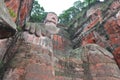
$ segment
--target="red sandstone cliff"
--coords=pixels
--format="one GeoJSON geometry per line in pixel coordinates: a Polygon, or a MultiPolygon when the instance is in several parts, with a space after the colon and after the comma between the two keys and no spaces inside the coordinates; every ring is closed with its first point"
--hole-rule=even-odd
{"type": "MultiPolygon", "coordinates": [[[[116,60],[118,65],[120,66],[119,54],[120,54],[120,25],[119,26],[120,20],[120,4],[119,0],[109,0],[111,1],[106,1],[103,3],[98,3],[94,5],[93,5],[88,9],[90,10],[86,10],[85,15],[80,17],[81,18],[77,18],[82,22],[78,23],[78,27],[76,29],[76,33],[74,35],[73,42],[77,48],[77,46],[82,46],[87,44],[90,43],[94,43],[100,45],[100,46],[105,48],[110,51],[114,55],[115,59],[116,60]],[[84,17],[86,20],[81,21],[84,17]]],[[[78,20],[77,22],[79,22],[78,20]]]]}
{"type": "Polygon", "coordinates": [[[22,27],[29,18],[31,9],[32,9],[32,5],[34,0],[5,0],[5,3],[8,9],[12,11],[14,14],[14,16],[12,16],[13,21],[17,23],[16,24],[22,27]]]}
{"type": "MultiPolygon", "coordinates": [[[[119,51],[120,45],[119,46],[120,32],[120,28],[119,19],[120,14],[119,12],[120,4],[118,0],[110,0],[112,1],[107,1],[103,3],[97,3],[91,6],[89,10],[86,10],[85,14],[81,15],[83,16],[78,18],[76,22],[79,22],[75,31],[73,38],[74,49],[72,49],[68,34],[65,29],[60,29],[62,30],[60,33],[53,36],[53,41],[46,36],[46,38],[42,37],[42,39],[44,40],[40,40],[41,37],[37,37],[33,34],[27,36],[31,36],[31,38],[29,39],[24,37],[24,35],[28,34],[28,32],[23,33],[19,33],[12,38],[9,43],[10,43],[9,48],[7,48],[7,50],[6,55],[4,55],[3,61],[7,67],[4,74],[3,80],[56,80],[119,80],[120,78],[120,71],[115,61],[115,59],[118,63],[119,66],[119,55],[120,49],[119,51]],[[28,43],[30,42],[25,40],[26,39],[31,40],[32,43],[28,43]],[[38,45],[42,41],[44,42],[44,44],[38,45]],[[89,44],[91,43],[96,43],[94,44],[89,44]],[[82,19],[85,18],[85,20],[82,19]],[[44,47],[47,46],[47,48],[44,47]]],[[[14,11],[16,15],[13,19],[17,24],[22,25],[26,19],[28,11],[29,13],[28,7],[29,0],[16,1],[14,0],[4,0],[6,1],[6,5],[14,11]],[[13,6],[12,3],[16,3],[13,6]]],[[[6,51],[3,47],[1,46],[2,52],[6,51]]],[[[5,43],[4,41],[0,43],[2,45],[5,43]]],[[[73,21],[72,26],[76,25],[73,21]]]]}

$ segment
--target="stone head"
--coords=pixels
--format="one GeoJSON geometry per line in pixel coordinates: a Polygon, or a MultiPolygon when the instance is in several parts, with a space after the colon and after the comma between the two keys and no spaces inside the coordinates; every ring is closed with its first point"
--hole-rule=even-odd
{"type": "Polygon", "coordinates": [[[59,28],[57,28],[58,19],[57,15],[53,12],[49,12],[46,17],[44,22],[45,24],[45,29],[51,34],[57,34],[59,32],[59,28]]]}
{"type": "Polygon", "coordinates": [[[57,15],[53,12],[48,12],[48,13],[45,19],[44,23],[47,25],[49,25],[56,26],[58,22],[58,19],[57,15]]]}

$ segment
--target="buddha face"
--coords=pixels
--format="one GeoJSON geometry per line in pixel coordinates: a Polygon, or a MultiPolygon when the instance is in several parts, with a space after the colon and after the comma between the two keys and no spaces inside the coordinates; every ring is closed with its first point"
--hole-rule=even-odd
{"type": "Polygon", "coordinates": [[[44,21],[46,26],[45,27],[47,31],[51,34],[55,34],[59,32],[59,28],[57,28],[58,18],[56,14],[51,12],[47,14],[45,21],[44,21]]]}
{"type": "Polygon", "coordinates": [[[58,18],[56,14],[51,12],[49,12],[46,17],[45,22],[46,25],[49,25],[56,26],[58,22],[58,18]]]}

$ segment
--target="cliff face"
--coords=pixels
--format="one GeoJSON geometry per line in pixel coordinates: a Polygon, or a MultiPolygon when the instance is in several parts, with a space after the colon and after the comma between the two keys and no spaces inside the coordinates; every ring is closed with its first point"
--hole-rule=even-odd
{"type": "Polygon", "coordinates": [[[2,80],[41,80],[39,79],[46,80],[54,80],[54,75],[53,58],[53,52],[51,50],[52,46],[52,42],[49,38],[45,37],[40,38],[36,37],[33,35],[31,35],[26,32],[22,33],[18,33],[21,35],[16,35],[20,37],[19,38],[15,40],[15,38],[13,38],[11,42],[14,41],[13,45],[10,45],[10,47],[7,52],[5,56],[4,57],[3,62],[7,64],[8,67],[7,68],[4,74],[4,78],[3,76],[2,80]],[[22,36],[26,36],[25,38],[22,36]],[[30,37],[27,37],[28,36],[30,37]]]}
{"type": "Polygon", "coordinates": [[[16,0],[18,1],[12,0],[1,0],[0,3],[0,11],[1,9],[0,15],[0,19],[1,17],[0,22],[0,39],[7,38],[14,35],[16,31],[17,27],[17,26],[22,27],[23,27],[23,24],[24,26],[29,17],[31,9],[32,9],[32,6],[33,0],[16,0]]]}
{"type": "Polygon", "coordinates": [[[76,23],[78,24],[76,29],[75,27],[75,31],[74,35],[73,40],[72,40],[75,45],[74,46],[75,48],[81,46],[91,43],[94,43],[100,45],[102,47],[103,47],[109,51],[113,54],[119,66],[120,66],[119,56],[120,46],[120,42],[119,44],[120,38],[120,23],[119,25],[120,21],[120,4],[119,0],[109,0],[111,1],[107,1],[103,3],[96,3],[96,4],[91,6],[82,16],[83,17],[78,18],[76,22],[74,22],[74,27],[76,23]],[[84,19],[84,20],[81,19],[85,18],[84,19]]]}
{"type": "MultiPolygon", "coordinates": [[[[0,78],[3,80],[119,80],[120,78],[120,71],[118,67],[120,64],[119,60],[120,46],[119,42],[120,38],[120,4],[119,0],[112,0],[102,3],[98,2],[93,5],[91,5],[89,9],[84,10],[84,12],[69,25],[69,29],[66,28],[61,25],[56,26],[61,28],[58,34],[51,35],[51,39],[46,32],[44,24],[30,23],[29,26],[37,27],[41,27],[40,36],[35,36],[37,35],[33,33],[30,34],[29,31],[17,32],[12,38],[0,40],[0,59],[3,64],[4,68],[0,66],[0,78]],[[69,36],[72,36],[72,41],[71,41],[69,36]],[[67,32],[72,32],[72,34],[71,35],[67,32]],[[116,63],[117,60],[117,65],[116,63]]],[[[12,18],[14,22],[18,25],[19,25],[23,26],[26,19],[29,14],[28,14],[31,9],[32,3],[33,0],[5,0],[6,5],[11,13],[15,12],[14,13],[12,18]]],[[[30,27],[31,31],[32,32],[34,32],[35,28],[30,27]]]]}
{"type": "Polygon", "coordinates": [[[3,59],[8,51],[8,49],[14,45],[13,41],[14,42],[16,42],[17,37],[13,40],[11,36],[15,36],[15,35],[17,31],[18,25],[19,27],[23,27],[23,26],[29,16],[30,11],[32,7],[33,0],[0,0],[0,78],[1,78],[3,71],[2,73],[3,69],[2,71],[1,66],[2,66],[4,62],[3,63],[3,59]]]}
{"type": "Polygon", "coordinates": [[[0,51],[0,55],[1,59],[0,59],[1,61],[3,57],[6,52],[6,51],[9,47],[8,44],[9,46],[9,41],[8,41],[11,36],[14,36],[17,31],[17,28],[23,27],[24,24],[25,26],[26,21],[29,16],[32,6],[33,0],[1,0],[0,3],[0,11],[1,9],[0,14],[0,47],[1,47],[0,51]]]}
{"type": "Polygon", "coordinates": [[[4,0],[1,0],[0,3],[0,39],[12,36],[15,34],[16,29],[16,25],[12,20],[10,14],[9,16],[9,11],[7,9],[5,5],[4,0]]]}
{"type": "Polygon", "coordinates": [[[13,0],[5,0],[5,3],[11,15],[14,22],[16,22],[16,24],[22,27],[25,23],[29,17],[30,16],[30,12],[32,8],[32,4],[34,0],[15,0],[17,1],[13,0]]]}

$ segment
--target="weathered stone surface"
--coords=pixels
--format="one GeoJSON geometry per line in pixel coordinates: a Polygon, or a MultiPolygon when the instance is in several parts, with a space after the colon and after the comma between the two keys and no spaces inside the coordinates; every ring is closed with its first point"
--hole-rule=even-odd
{"type": "Polygon", "coordinates": [[[7,38],[14,35],[15,33],[16,27],[17,29],[16,25],[23,27],[23,24],[24,26],[26,22],[28,17],[29,17],[32,6],[33,0],[21,0],[23,1],[19,0],[15,1],[17,0],[1,0],[0,5],[1,12],[0,13],[0,19],[1,17],[0,24],[1,22],[0,27],[0,38],[7,38]],[[6,7],[7,5],[7,9],[6,7]],[[15,23],[16,21],[16,24],[15,23]]]}
{"type": "MultiPolygon", "coordinates": [[[[116,55],[120,53],[113,50],[115,50],[115,49],[120,47],[120,42],[119,44],[120,38],[119,36],[120,32],[119,18],[120,14],[120,2],[117,0],[112,0],[110,1],[106,1],[102,3],[99,3],[101,2],[96,3],[90,7],[90,9],[86,11],[86,16],[84,16],[85,14],[82,16],[87,19],[84,22],[80,23],[76,29],[75,34],[74,32],[73,42],[75,45],[75,47],[78,47],[82,45],[83,46],[90,43],[94,43],[100,45],[100,46],[105,48],[111,52],[112,52],[114,56],[118,56],[116,55]]],[[[118,64],[120,64],[119,60],[120,59],[115,57],[116,60],[118,64]]],[[[83,18],[81,17],[82,18],[78,20],[80,20],[83,18]]],[[[76,21],[79,22],[81,21],[76,21]]]]}
{"type": "MultiPolygon", "coordinates": [[[[10,52],[5,54],[3,61],[4,63],[9,64],[9,66],[6,71],[4,75],[3,80],[9,80],[7,79],[16,80],[54,80],[55,78],[54,74],[53,59],[53,46],[51,38],[50,40],[51,34],[55,34],[54,33],[47,31],[49,30],[45,27],[56,27],[56,26],[50,23],[51,24],[48,24],[49,20],[48,23],[47,20],[45,24],[29,23],[25,28],[26,31],[19,33],[21,32],[16,33],[15,39],[18,41],[14,42],[14,38],[13,39],[14,46],[9,46],[12,48],[8,49],[8,52],[10,52]],[[39,35],[41,36],[36,36],[36,29],[38,29],[39,27],[39,35]],[[10,60],[10,62],[11,63],[7,63],[9,60],[10,60]],[[17,36],[18,38],[17,40],[16,38],[17,36]],[[48,35],[49,33],[49,37],[48,35]],[[11,61],[10,59],[12,59],[11,61]]],[[[50,20],[54,20],[53,17],[55,16],[50,17],[53,19],[50,20]]]]}
{"type": "Polygon", "coordinates": [[[0,61],[2,61],[2,57],[3,58],[5,53],[7,49],[6,45],[7,47],[7,39],[2,39],[4,40],[0,40],[0,61]]]}
{"type": "Polygon", "coordinates": [[[16,29],[16,25],[15,24],[12,20],[10,15],[5,5],[4,0],[1,0],[0,3],[0,8],[1,12],[0,13],[0,17],[1,19],[0,20],[2,24],[6,24],[7,26],[12,28],[15,29],[16,29]]]}
{"type": "MultiPolygon", "coordinates": [[[[10,50],[8,48],[9,52],[9,53],[14,54],[14,58],[13,56],[9,63],[9,68],[8,66],[7,70],[4,75],[3,80],[54,80],[54,75],[53,58],[53,54],[50,50],[46,49],[46,47],[45,46],[49,46],[50,48],[52,43],[50,44],[44,46],[44,44],[43,46],[39,44],[35,44],[31,42],[27,42],[27,41],[23,39],[25,38],[19,38],[16,43],[10,50]],[[15,50],[14,51],[14,52],[11,51],[15,50]]],[[[8,57],[9,54],[8,54],[4,57],[8,57]]],[[[43,43],[49,43],[47,42],[49,41],[45,42],[43,43]]],[[[49,42],[52,42],[50,39],[49,42]]],[[[22,37],[24,34],[21,35],[21,36],[22,37]]],[[[41,43],[40,41],[39,43],[41,43]]]]}
{"type": "Polygon", "coordinates": [[[62,54],[60,55],[65,54],[67,54],[65,55],[69,54],[69,52],[72,48],[72,44],[70,40],[68,32],[65,30],[65,28],[60,27],[60,32],[59,30],[58,34],[53,35],[53,40],[52,38],[53,42],[53,47],[55,55],[56,54],[62,54]]]}
{"type": "MultiPolygon", "coordinates": [[[[49,14],[46,19],[44,24],[28,23],[26,27],[25,26],[25,31],[21,33],[17,33],[12,39],[8,40],[0,40],[0,48],[1,52],[0,55],[1,59],[6,66],[7,63],[7,67],[4,74],[3,80],[109,80],[119,80],[120,78],[120,71],[117,65],[120,65],[120,46],[119,42],[120,38],[120,27],[119,20],[120,12],[119,10],[120,6],[120,2],[117,0],[113,0],[109,1],[105,1],[105,3],[100,3],[100,5],[94,6],[89,9],[84,17],[87,18],[86,21],[80,24],[76,23],[75,25],[76,29],[78,27],[77,31],[74,34],[74,39],[73,41],[75,45],[74,49],[72,49],[72,46],[70,40],[69,35],[66,30],[66,28],[56,27],[57,23],[57,18],[56,14],[52,13],[49,14]],[[94,44],[88,44],[90,43],[96,43],[94,44]],[[104,4],[104,8],[102,7],[104,4]],[[110,52],[106,51],[109,50],[110,52]],[[116,63],[115,61],[117,61],[117,64],[116,63]],[[83,47],[78,47],[81,46],[83,47]]],[[[7,7],[14,10],[15,14],[19,15],[20,16],[19,20],[20,20],[20,23],[17,19],[16,15],[13,19],[14,21],[18,21],[18,25],[23,25],[26,18],[25,14],[26,15],[29,12],[30,8],[25,8],[32,4],[31,1],[33,0],[23,0],[23,2],[19,1],[9,0],[5,0],[6,2],[7,7]],[[12,5],[10,5],[14,2],[16,4],[12,5]],[[20,11],[18,8],[20,6],[20,11]],[[25,6],[21,6],[22,5],[27,5],[25,6]]],[[[77,21],[75,22],[79,22],[81,21],[77,21]]]]}
{"type": "Polygon", "coordinates": [[[112,79],[110,80],[116,80],[120,79],[120,74],[119,76],[120,71],[116,63],[112,54],[112,53],[109,52],[103,48],[100,47],[100,46],[93,44],[89,44],[81,48],[78,48],[71,52],[71,54],[69,56],[65,57],[63,56],[60,60],[59,58],[55,68],[56,75],[56,79],[59,80],[99,80],[103,79],[106,80],[110,78],[112,79]]]}
{"type": "Polygon", "coordinates": [[[16,25],[12,20],[12,18],[11,18],[9,13],[5,5],[4,0],[1,0],[0,3],[0,39],[3,38],[9,37],[14,35],[16,30],[16,25]]]}
{"type": "Polygon", "coordinates": [[[21,0],[23,1],[19,0],[5,0],[5,3],[7,7],[9,10],[10,12],[11,10],[11,14],[12,13],[15,15],[11,15],[11,16],[14,22],[15,20],[16,24],[22,27],[23,27],[23,26],[26,22],[26,20],[27,22],[30,15],[30,12],[32,8],[33,0],[21,0]]]}

